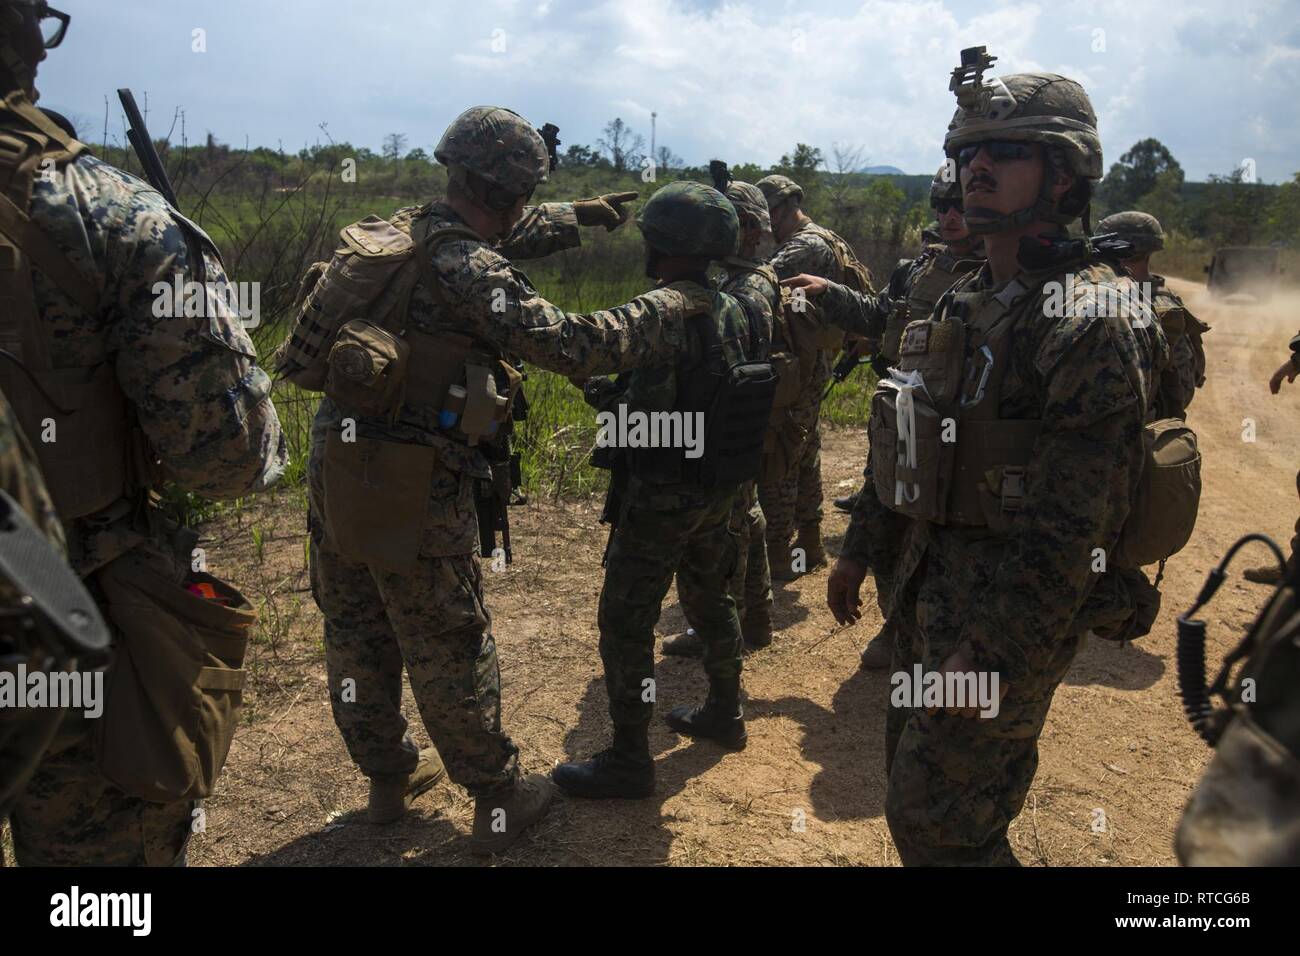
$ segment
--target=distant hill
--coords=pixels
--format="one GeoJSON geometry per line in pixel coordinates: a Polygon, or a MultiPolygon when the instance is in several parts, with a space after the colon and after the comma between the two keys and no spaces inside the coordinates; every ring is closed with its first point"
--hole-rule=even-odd
{"type": "Polygon", "coordinates": [[[902,170],[896,167],[888,165],[882,166],[869,166],[862,169],[861,172],[873,175],[906,175],[902,170]]]}

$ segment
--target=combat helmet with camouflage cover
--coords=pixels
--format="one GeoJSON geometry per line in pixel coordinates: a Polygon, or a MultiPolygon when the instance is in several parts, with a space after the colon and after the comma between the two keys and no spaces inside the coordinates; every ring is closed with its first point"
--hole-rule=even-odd
{"type": "Polygon", "coordinates": [[[946,200],[956,200],[959,204],[962,199],[960,180],[955,162],[945,162],[937,171],[930,186],[929,201],[931,208],[936,208],[939,201],[946,200]]]}
{"type": "Polygon", "coordinates": [[[676,181],[666,185],[654,193],[637,216],[637,224],[648,245],[666,255],[721,258],[735,253],[739,235],[739,220],[735,209],[726,196],[714,189],[694,181],[676,181]]]}
{"type": "Polygon", "coordinates": [[[549,173],[549,157],[543,137],[519,114],[501,107],[481,106],[466,110],[449,125],[435,149],[435,158],[455,172],[458,167],[515,197],[530,195],[538,184],[547,181],[549,173]]]}
{"type": "Polygon", "coordinates": [[[1146,255],[1164,249],[1164,233],[1159,221],[1152,215],[1138,211],[1124,211],[1105,217],[1098,225],[1099,234],[1116,233],[1131,245],[1138,256],[1146,255]]]}
{"type": "Polygon", "coordinates": [[[783,202],[792,197],[801,201],[804,194],[803,188],[797,183],[788,177],[778,174],[774,174],[761,178],[756,184],[757,188],[761,191],[766,200],[769,210],[773,210],[783,202]]]}
{"type": "Polygon", "coordinates": [[[944,142],[945,155],[955,160],[963,148],[991,140],[1038,143],[1059,153],[1069,171],[1087,184],[1056,202],[1051,195],[1052,177],[1045,174],[1039,196],[1031,206],[1006,214],[966,204],[965,217],[971,233],[979,234],[1007,230],[1038,220],[1065,225],[1082,215],[1085,220],[1091,182],[1101,179],[1103,159],[1095,112],[1085,91],[1078,82],[1058,74],[1036,73],[1010,74],[984,83],[983,74],[997,58],[988,55],[983,46],[962,50],[962,64],[953,71],[950,86],[960,104],[950,123],[944,142]]]}
{"type": "Polygon", "coordinates": [[[766,198],[757,186],[742,181],[732,180],[727,186],[724,194],[735,208],[738,214],[743,214],[753,217],[757,222],[761,231],[766,234],[771,232],[770,214],[766,198]]]}

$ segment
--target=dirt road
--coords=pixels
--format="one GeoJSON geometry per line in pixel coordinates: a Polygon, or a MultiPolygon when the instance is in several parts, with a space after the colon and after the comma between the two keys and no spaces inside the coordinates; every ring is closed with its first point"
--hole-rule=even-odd
{"type": "MultiPolygon", "coordinates": [[[[1084,650],[1060,689],[1042,737],[1040,773],[1010,836],[1022,862],[1045,865],[1172,864],[1172,829],[1209,753],[1183,719],[1176,695],[1173,618],[1188,606],[1209,568],[1242,532],[1262,529],[1285,546],[1298,510],[1294,476],[1300,461],[1300,383],[1273,397],[1265,385],[1300,322],[1296,302],[1264,308],[1211,306],[1201,286],[1174,281],[1191,308],[1215,327],[1206,338],[1210,379],[1189,411],[1204,454],[1204,493],[1199,524],[1190,546],[1169,564],[1160,619],[1150,637],[1125,647],[1094,641],[1084,650]]],[[[686,741],[656,722],[650,739],[657,756],[657,796],[646,801],[586,803],[561,799],[547,821],[498,863],[555,864],[897,864],[885,821],[882,744],[888,676],[858,670],[857,651],[880,624],[869,599],[867,619],[850,629],[836,629],[824,606],[825,571],[777,591],[777,641],[745,664],[750,743],[740,754],[686,741]]],[[[421,799],[404,822],[382,829],[364,823],[365,781],[350,762],[330,716],[320,644],[320,619],[306,589],[301,512],[286,498],[258,503],[240,519],[215,528],[210,564],[264,603],[265,636],[252,651],[254,674],[247,715],[216,796],[207,802],[207,828],[192,844],[191,861],[201,864],[470,863],[466,842],[473,806],[461,790],[446,786],[421,799]],[[262,528],[262,562],[258,561],[252,531],[262,528]]],[[[505,725],[520,746],[524,768],[539,771],[606,745],[609,727],[594,628],[605,532],[597,523],[598,504],[535,504],[513,511],[517,561],[507,572],[487,575],[503,672],[505,725]]],[[[1212,662],[1222,657],[1263,601],[1267,589],[1241,581],[1240,570],[1265,556],[1251,549],[1209,610],[1212,662]]],[[[827,499],[857,486],[866,438],[856,429],[827,432],[823,445],[827,499]]],[[[659,710],[702,698],[705,685],[697,663],[667,658],[658,666],[659,710]]],[[[658,629],[666,637],[683,626],[672,596],[658,629]]],[[[831,510],[826,529],[834,550],[847,521],[831,510]]],[[[407,712],[418,740],[426,740],[408,693],[407,712]]]]}

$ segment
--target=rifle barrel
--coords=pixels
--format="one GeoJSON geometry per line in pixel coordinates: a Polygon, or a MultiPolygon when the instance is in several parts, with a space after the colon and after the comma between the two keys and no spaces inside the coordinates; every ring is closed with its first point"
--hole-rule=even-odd
{"type": "Polygon", "coordinates": [[[147,127],[130,89],[124,88],[118,90],[119,99],[126,114],[129,126],[127,132],[128,140],[140,161],[145,179],[174,207],[178,208],[177,200],[159,156],[149,135],[147,127]]]}

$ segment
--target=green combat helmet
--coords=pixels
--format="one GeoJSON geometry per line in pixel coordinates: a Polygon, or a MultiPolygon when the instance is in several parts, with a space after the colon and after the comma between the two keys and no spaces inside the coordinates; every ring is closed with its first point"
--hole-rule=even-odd
{"type": "Polygon", "coordinates": [[[761,191],[766,200],[769,210],[774,209],[791,196],[801,201],[804,194],[802,187],[791,179],[783,175],[775,174],[760,179],[756,184],[757,188],[761,191]]]}
{"type": "Polygon", "coordinates": [[[765,196],[757,186],[741,181],[733,180],[726,186],[725,195],[735,208],[738,214],[745,214],[754,217],[764,235],[771,232],[770,212],[765,196]]]}
{"type": "Polygon", "coordinates": [[[530,195],[537,185],[548,180],[549,160],[546,146],[540,134],[520,115],[506,108],[482,106],[466,110],[450,124],[435,149],[435,158],[450,169],[461,168],[515,197],[530,195]]]}
{"type": "Polygon", "coordinates": [[[694,181],[675,181],[656,191],[646,203],[637,217],[637,224],[647,244],[667,256],[696,256],[717,259],[733,254],[736,250],[739,236],[739,223],[736,211],[731,202],[717,190],[694,181]]]}
{"type": "MultiPolygon", "coordinates": [[[[1102,152],[1095,113],[1081,84],[1058,74],[1018,73],[983,82],[983,74],[995,60],[981,46],[961,51],[962,64],[953,70],[950,86],[960,104],[945,135],[944,154],[955,160],[963,147],[991,140],[1040,143],[1061,153],[1069,171],[1089,183],[1102,177],[1102,152]]],[[[1038,220],[1064,225],[1083,215],[1086,221],[1088,189],[1082,190],[1082,201],[1071,192],[1057,204],[1051,197],[1051,176],[1044,176],[1042,190],[1033,205],[1009,214],[967,205],[964,214],[970,231],[975,234],[1004,231],[1038,220]]]]}
{"type": "Polygon", "coordinates": [[[1124,211],[1107,216],[1098,225],[1099,234],[1117,233],[1124,240],[1133,246],[1135,253],[1139,256],[1151,254],[1164,248],[1164,234],[1160,223],[1154,216],[1138,211],[1124,211]]]}

